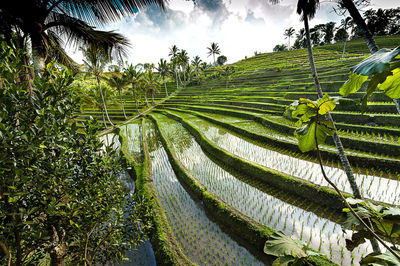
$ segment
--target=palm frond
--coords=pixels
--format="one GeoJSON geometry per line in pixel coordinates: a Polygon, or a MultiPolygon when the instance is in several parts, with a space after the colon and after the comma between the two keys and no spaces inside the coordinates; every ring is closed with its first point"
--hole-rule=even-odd
{"type": "Polygon", "coordinates": [[[68,55],[62,47],[63,47],[63,42],[59,36],[55,33],[52,31],[48,31],[47,35],[48,39],[49,48],[48,51],[49,59],[54,60],[76,72],[80,71],[79,70],[79,65],[69,56],[68,55]]]}
{"type": "Polygon", "coordinates": [[[54,10],[64,13],[77,18],[93,25],[98,26],[103,25],[107,23],[116,21],[125,16],[136,13],[140,10],[147,6],[154,4],[160,6],[163,10],[165,7],[165,0],[88,0],[84,1],[78,0],[65,0],[60,2],[54,10]]]}

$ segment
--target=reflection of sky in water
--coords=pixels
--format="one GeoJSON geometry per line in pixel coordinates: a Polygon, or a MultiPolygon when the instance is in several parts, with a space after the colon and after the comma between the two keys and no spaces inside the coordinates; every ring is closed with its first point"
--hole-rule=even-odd
{"type": "Polygon", "coordinates": [[[141,161],[141,133],[142,135],[141,128],[141,123],[139,120],[138,122],[125,125],[121,126],[121,131],[127,139],[126,149],[134,159],[137,162],[141,161]]]}
{"type": "MultiPolygon", "coordinates": [[[[226,263],[229,265],[263,265],[259,261],[252,256],[246,249],[240,246],[227,235],[213,222],[209,220],[204,211],[197,203],[192,200],[190,196],[181,185],[177,179],[169,162],[167,155],[158,138],[154,138],[148,141],[155,141],[159,144],[154,146],[159,147],[150,153],[152,165],[152,176],[158,198],[167,215],[168,221],[173,230],[174,234],[183,250],[190,260],[199,265],[223,265],[226,263]]],[[[151,123],[146,123],[147,129],[151,131],[149,135],[154,135],[154,127],[151,123]]]]}
{"type": "MultiPolygon", "coordinates": [[[[275,198],[237,179],[211,161],[203,152],[200,147],[183,127],[175,121],[170,119],[161,119],[161,124],[169,127],[174,126],[180,131],[184,132],[186,138],[192,138],[191,145],[182,150],[184,152],[178,152],[179,148],[174,145],[176,153],[180,160],[186,168],[193,172],[197,179],[211,191],[218,195],[223,200],[246,215],[263,224],[282,231],[286,234],[302,240],[314,249],[318,250],[332,258],[333,261],[342,265],[351,265],[353,256],[355,265],[359,261],[361,257],[372,251],[369,244],[363,244],[358,247],[351,253],[345,249],[345,238],[351,237],[351,231],[343,233],[340,225],[320,217],[313,213],[302,209],[275,198]]],[[[175,143],[175,135],[171,135],[167,133],[168,137],[173,144],[175,143]]]]}
{"type": "MultiPolygon", "coordinates": [[[[220,147],[234,154],[252,162],[254,162],[266,167],[277,170],[283,173],[311,181],[313,183],[325,186],[330,186],[323,178],[319,164],[292,157],[275,151],[260,147],[233,135],[220,129],[205,121],[198,122],[198,119],[193,119],[192,123],[208,138],[220,147]]],[[[399,190],[400,182],[395,180],[383,178],[375,176],[360,174],[354,174],[358,185],[364,197],[379,201],[396,204],[399,204],[399,190]]],[[[340,169],[324,166],[324,169],[328,177],[343,191],[352,193],[347,177],[344,171],[340,169]]]]}

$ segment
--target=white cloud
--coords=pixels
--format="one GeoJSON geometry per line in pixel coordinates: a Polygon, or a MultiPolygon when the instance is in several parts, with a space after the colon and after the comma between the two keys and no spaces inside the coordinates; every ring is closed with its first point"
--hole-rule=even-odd
{"type": "MultiPolygon", "coordinates": [[[[296,13],[297,0],[282,0],[279,5],[272,5],[266,0],[196,0],[196,6],[193,1],[175,0],[169,3],[164,13],[155,5],[119,22],[107,26],[105,30],[114,30],[123,34],[131,41],[132,46],[129,52],[129,61],[135,64],[147,62],[157,63],[160,58],[168,58],[169,47],[175,44],[180,48],[187,50],[191,58],[197,55],[207,62],[211,62],[212,58],[207,56],[207,48],[211,42],[218,42],[223,55],[227,56],[229,62],[234,62],[248,56],[253,55],[254,51],[265,52],[270,52],[276,44],[288,42],[283,37],[284,30],[289,27],[294,27],[297,31],[304,26],[296,13]]],[[[313,25],[330,21],[340,21],[341,18],[332,11],[333,3],[322,2],[315,18],[309,24],[313,25]]],[[[372,0],[373,7],[396,7],[394,0],[372,0]]],[[[71,56],[80,63],[82,57],[78,51],[71,56]]]]}

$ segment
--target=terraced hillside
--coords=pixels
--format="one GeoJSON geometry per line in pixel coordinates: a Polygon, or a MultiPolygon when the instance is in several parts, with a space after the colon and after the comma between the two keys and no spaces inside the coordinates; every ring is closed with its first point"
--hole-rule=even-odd
{"type": "MultiPolygon", "coordinates": [[[[317,98],[309,68],[308,57],[306,50],[263,54],[235,63],[236,72],[229,78],[215,78],[212,70],[202,85],[189,86],[160,105],[146,118],[121,127],[120,133],[123,139],[122,149],[134,170],[138,191],[153,202],[155,227],[150,239],[159,264],[240,265],[270,264],[273,258],[262,253],[265,240],[277,229],[294,238],[302,240],[311,248],[324,254],[327,258],[317,258],[316,265],[330,265],[328,259],[339,265],[358,265],[361,258],[372,251],[370,244],[365,243],[350,251],[346,249],[345,240],[354,234],[351,230],[342,230],[341,225],[344,221],[343,204],[336,193],[323,178],[314,152],[300,153],[293,135],[295,121],[283,116],[286,106],[299,97],[317,98]]],[[[368,111],[362,115],[358,106],[348,107],[338,106],[332,114],[356,177],[356,181],[364,198],[398,206],[400,201],[400,118],[393,103],[382,93],[376,91],[371,98],[368,111]]],[[[362,41],[350,42],[344,62],[340,61],[340,45],[323,46],[315,49],[316,64],[323,90],[331,96],[338,95],[338,89],[346,81],[349,69],[369,53],[362,41]]],[[[328,140],[321,150],[326,172],[333,181],[346,195],[350,197],[351,190],[345,174],[341,167],[332,141],[328,140]]],[[[376,42],[383,47],[392,48],[400,43],[400,36],[389,39],[380,38],[376,42]]],[[[362,92],[350,96],[361,99],[362,92]]]]}

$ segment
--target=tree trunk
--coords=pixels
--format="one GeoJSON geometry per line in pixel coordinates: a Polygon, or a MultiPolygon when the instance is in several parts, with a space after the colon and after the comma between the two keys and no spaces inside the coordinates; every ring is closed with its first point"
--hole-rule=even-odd
{"type": "Polygon", "coordinates": [[[177,89],[178,91],[178,78],[177,71],[175,71],[176,81],[177,89]]]}
{"type": "MultiPolygon", "coordinates": [[[[343,146],[339,137],[336,130],[333,136],[335,145],[338,151],[339,158],[346,173],[349,182],[353,192],[354,198],[361,198],[361,194],[356,183],[351,166],[348,160],[344,150],[343,146]]],[[[317,72],[315,66],[312,49],[310,38],[310,35],[308,22],[308,18],[305,14],[304,19],[306,39],[310,63],[312,74],[316,88],[319,98],[323,98],[323,93],[319,82],[317,72]]],[[[328,113],[327,115],[329,120],[334,124],[334,122],[331,115],[328,113]]]]}
{"type": "MultiPolygon", "coordinates": [[[[362,17],[352,0],[340,0],[342,1],[342,5],[347,9],[353,19],[354,23],[355,22],[362,33],[368,47],[371,53],[372,54],[373,54],[379,50],[379,49],[374,40],[372,35],[367,26],[364,19],[362,17]]],[[[394,102],[399,115],[400,115],[400,99],[393,99],[393,103],[394,102]]]]}
{"type": "MultiPolygon", "coordinates": [[[[353,171],[345,153],[343,146],[339,137],[337,133],[337,130],[332,117],[328,112],[327,117],[332,123],[334,127],[335,132],[333,138],[335,145],[338,151],[338,155],[346,174],[355,198],[360,199],[362,198],[361,194],[355,180],[354,176],[353,171]]],[[[317,72],[315,67],[310,38],[308,19],[307,15],[304,15],[304,19],[306,38],[307,45],[308,49],[310,64],[316,88],[319,98],[322,98],[323,96],[322,90],[318,79],[317,72]]],[[[380,249],[376,239],[374,238],[370,241],[374,251],[380,253],[380,249]]]]}
{"type": "Polygon", "coordinates": [[[43,48],[41,44],[41,37],[34,34],[31,37],[32,54],[32,58],[35,76],[38,76],[45,68],[45,64],[44,53],[43,48]]]}
{"type": "Polygon", "coordinates": [[[146,106],[149,107],[149,105],[147,97],[147,90],[145,90],[144,93],[145,98],[146,106]]]}
{"type": "Polygon", "coordinates": [[[184,66],[183,67],[184,81],[184,86],[186,86],[186,70],[184,66]]]}
{"type": "Polygon", "coordinates": [[[166,96],[167,97],[168,97],[168,93],[166,84],[165,80],[165,76],[163,79],[165,88],[166,96]]]}
{"type": "Polygon", "coordinates": [[[102,100],[103,104],[103,107],[106,114],[106,116],[110,124],[114,127],[114,125],[110,119],[109,117],[107,108],[105,102],[101,87],[100,81],[99,77],[96,77],[98,84],[102,100]]]}
{"type": "Polygon", "coordinates": [[[105,128],[107,128],[107,125],[105,119],[104,113],[102,110],[102,117],[105,128]]]}
{"type": "Polygon", "coordinates": [[[123,112],[125,119],[127,119],[127,117],[124,109],[124,105],[122,99],[120,90],[118,90],[121,103],[123,112]]]}
{"type": "Polygon", "coordinates": [[[344,56],[346,47],[347,39],[346,39],[344,43],[342,55],[341,60],[342,64],[343,62],[344,56]]]}
{"type": "Polygon", "coordinates": [[[152,90],[152,94],[151,92],[152,96],[152,104],[155,105],[154,94],[155,94],[155,90],[152,90]]]}

